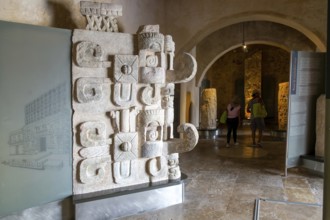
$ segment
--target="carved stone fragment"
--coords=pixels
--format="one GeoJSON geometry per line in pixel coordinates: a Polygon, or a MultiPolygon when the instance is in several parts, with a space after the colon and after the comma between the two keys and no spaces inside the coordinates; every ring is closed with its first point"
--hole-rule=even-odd
{"type": "Polygon", "coordinates": [[[166,35],[165,38],[165,51],[168,57],[167,60],[168,60],[167,67],[168,70],[174,70],[174,56],[175,48],[175,44],[172,38],[172,36],[168,35],[166,35]]]}
{"type": "Polygon", "coordinates": [[[100,157],[105,156],[109,156],[110,154],[110,150],[109,146],[99,146],[95,147],[91,147],[83,148],[79,150],[79,155],[84,158],[100,157]]]}
{"type": "Polygon", "coordinates": [[[149,85],[143,88],[142,91],[141,99],[144,104],[148,105],[152,105],[157,104],[160,100],[160,88],[158,84],[152,84],[154,85],[149,85]]]}
{"type": "Polygon", "coordinates": [[[116,55],[115,58],[115,64],[114,77],[116,82],[121,83],[137,83],[138,81],[138,56],[126,55],[116,55]]]}
{"type": "Polygon", "coordinates": [[[79,167],[79,177],[82,183],[89,184],[91,184],[100,182],[104,179],[107,174],[106,165],[111,162],[111,158],[109,156],[107,157],[102,157],[90,158],[82,160],[82,161],[79,167]]]}
{"type": "Polygon", "coordinates": [[[92,77],[86,77],[82,78],[79,78],[76,83],[77,91],[77,100],[81,103],[85,103],[96,102],[100,101],[103,97],[104,96],[103,87],[104,84],[108,84],[110,83],[109,79],[100,78],[92,77]]]}
{"type": "Polygon", "coordinates": [[[129,107],[133,104],[135,100],[136,90],[136,86],[135,84],[121,83],[116,83],[115,85],[114,83],[113,97],[114,103],[118,106],[125,107],[129,107]]]}
{"type": "Polygon", "coordinates": [[[165,71],[163,68],[159,67],[153,68],[155,67],[141,67],[140,70],[141,70],[140,81],[141,83],[156,84],[156,83],[161,84],[165,83],[165,71]]]}
{"type": "Polygon", "coordinates": [[[167,96],[163,96],[162,101],[162,107],[165,111],[164,116],[164,140],[172,139],[173,137],[173,131],[174,113],[174,97],[169,95],[165,95],[167,96]]]}
{"type": "Polygon", "coordinates": [[[164,47],[164,36],[161,34],[153,32],[145,32],[147,33],[143,33],[139,34],[138,40],[139,42],[139,49],[142,50],[146,49],[155,52],[159,52],[163,51],[164,47]]]}
{"type": "Polygon", "coordinates": [[[122,15],[122,7],[123,6],[109,3],[103,3],[93,2],[81,1],[80,4],[80,8],[81,14],[86,16],[88,23],[86,27],[87,30],[97,31],[114,32],[118,32],[118,27],[116,18],[122,15]]]}
{"type": "Polygon", "coordinates": [[[133,161],[128,161],[114,162],[113,165],[113,172],[114,180],[116,184],[120,184],[124,183],[129,184],[134,184],[134,180],[135,182],[138,177],[137,175],[138,173],[138,165],[137,161],[131,160],[133,161]]]}
{"type": "Polygon", "coordinates": [[[215,129],[217,125],[216,123],[217,117],[217,102],[216,89],[214,88],[207,88],[203,90],[202,94],[201,113],[201,121],[200,128],[203,129],[215,129]]]}
{"type": "Polygon", "coordinates": [[[133,160],[138,158],[138,134],[136,133],[116,133],[114,139],[114,160],[115,162],[120,161],[133,160]]]}
{"type": "Polygon", "coordinates": [[[103,146],[107,144],[106,131],[106,124],[100,121],[90,121],[83,123],[80,127],[81,130],[80,135],[80,139],[82,146],[86,147],[103,146]]]}
{"type": "Polygon", "coordinates": [[[181,173],[179,165],[179,154],[177,153],[172,154],[168,155],[168,165],[169,173],[168,171],[169,177],[169,179],[172,180],[179,179],[181,177],[181,173]]]}
{"type": "Polygon", "coordinates": [[[73,130],[74,134],[73,145],[73,194],[79,194],[128,187],[142,184],[155,185],[165,181],[179,179],[181,175],[179,164],[179,153],[192,150],[197,143],[198,133],[195,127],[191,124],[184,124],[179,126],[178,131],[183,134],[181,139],[173,138],[174,108],[174,83],[186,82],[194,77],[197,65],[195,59],[190,55],[174,60],[175,44],[171,36],[160,33],[158,25],[149,25],[141,26],[136,34],[120,33],[110,33],[118,31],[118,27],[116,18],[121,15],[122,7],[113,4],[92,2],[81,2],[81,13],[86,16],[88,24],[85,30],[74,30],[73,35],[72,87],[73,95],[72,102],[74,111],[73,118],[73,130]]]}
{"type": "Polygon", "coordinates": [[[151,158],[155,157],[162,156],[163,150],[163,142],[161,141],[148,141],[147,143],[146,141],[142,147],[142,157],[145,158],[151,158]]]}
{"type": "Polygon", "coordinates": [[[183,83],[192,80],[195,75],[197,71],[197,63],[194,57],[188,53],[184,53],[184,56],[181,56],[180,59],[174,61],[174,70],[167,70],[166,75],[166,82],[169,83],[183,83]]]}
{"type": "Polygon", "coordinates": [[[103,56],[103,52],[101,46],[95,43],[87,41],[84,41],[77,44],[76,55],[76,60],[78,65],[82,67],[95,68],[106,68],[111,66],[111,62],[107,61],[103,61],[104,57],[101,56],[103,56]]]}
{"type": "MultiPolygon", "coordinates": [[[[147,169],[149,174],[153,177],[161,177],[165,175],[167,175],[167,161],[165,157],[161,156],[160,157],[156,157],[151,159],[147,162],[147,169]]],[[[154,181],[157,178],[153,178],[154,181]]]]}

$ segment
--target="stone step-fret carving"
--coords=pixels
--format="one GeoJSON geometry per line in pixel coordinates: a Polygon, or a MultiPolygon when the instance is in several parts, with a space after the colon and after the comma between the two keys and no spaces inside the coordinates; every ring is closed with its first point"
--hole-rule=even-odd
{"type": "Polygon", "coordinates": [[[114,4],[108,3],[89,2],[85,1],[81,1],[80,3],[81,13],[86,16],[88,23],[86,27],[87,30],[97,31],[114,32],[118,32],[118,27],[116,18],[122,15],[122,6],[114,4]]]}

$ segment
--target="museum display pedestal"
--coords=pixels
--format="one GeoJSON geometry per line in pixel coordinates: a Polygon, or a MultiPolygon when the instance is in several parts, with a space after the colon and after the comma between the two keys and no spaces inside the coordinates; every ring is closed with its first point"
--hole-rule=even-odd
{"type": "Polygon", "coordinates": [[[301,166],[307,169],[312,172],[321,176],[324,176],[324,159],[323,157],[319,157],[314,155],[304,155],[300,156],[301,160],[302,160],[301,165],[301,166]]]}
{"type": "Polygon", "coordinates": [[[274,138],[275,139],[282,141],[285,141],[286,140],[287,132],[286,130],[271,130],[270,132],[270,136],[274,138]]]}
{"type": "Polygon", "coordinates": [[[87,195],[80,195],[74,196],[73,200],[75,208],[75,219],[78,220],[103,219],[111,219],[138,214],[149,211],[163,208],[182,203],[184,199],[184,188],[187,178],[183,173],[180,180],[172,181],[155,186],[141,187],[136,187],[139,189],[132,189],[118,192],[106,193],[97,192],[99,194],[92,197],[92,194],[87,195]]]}
{"type": "Polygon", "coordinates": [[[198,129],[199,137],[201,139],[214,139],[218,138],[221,134],[221,130],[218,128],[214,128],[216,129],[198,129]]]}

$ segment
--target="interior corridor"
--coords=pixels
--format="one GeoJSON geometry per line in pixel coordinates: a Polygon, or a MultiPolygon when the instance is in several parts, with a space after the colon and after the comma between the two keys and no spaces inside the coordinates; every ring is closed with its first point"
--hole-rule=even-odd
{"type": "Polygon", "coordinates": [[[191,152],[180,154],[180,165],[182,173],[189,175],[186,183],[184,203],[163,209],[120,219],[151,219],[155,220],[202,219],[244,220],[259,219],[277,219],[322,220],[323,178],[317,175],[302,169],[294,168],[288,170],[288,175],[284,177],[285,142],[265,134],[262,148],[252,148],[249,127],[239,129],[238,136],[239,146],[225,147],[225,130],[217,139],[200,139],[198,144],[191,152]],[[261,199],[260,204],[256,207],[256,199],[261,199]]]}

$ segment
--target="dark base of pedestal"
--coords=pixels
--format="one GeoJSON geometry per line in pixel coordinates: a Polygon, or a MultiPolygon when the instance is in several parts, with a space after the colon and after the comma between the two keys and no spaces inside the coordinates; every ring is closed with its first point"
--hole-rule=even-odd
{"type": "Polygon", "coordinates": [[[182,203],[184,196],[184,182],[185,177],[180,180],[159,185],[136,189],[102,195],[86,199],[74,199],[75,211],[75,219],[78,220],[103,219],[113,219],[159,209],[182,203]]]}

